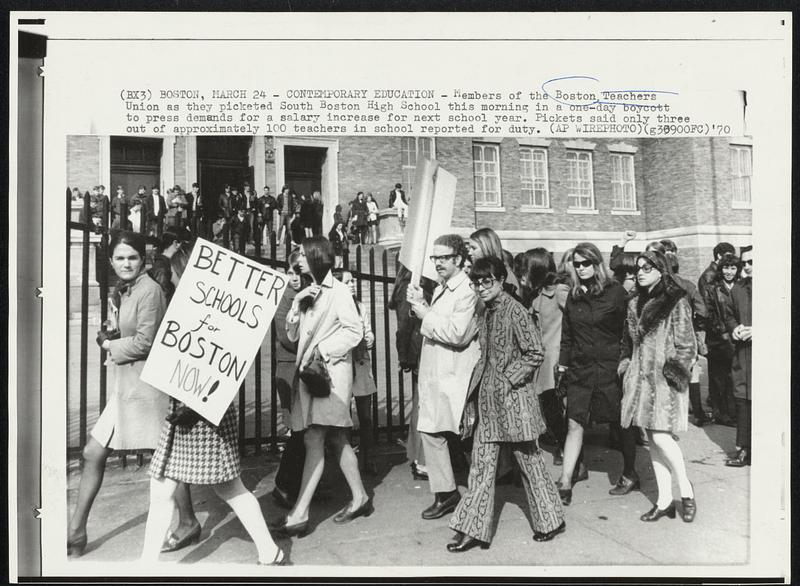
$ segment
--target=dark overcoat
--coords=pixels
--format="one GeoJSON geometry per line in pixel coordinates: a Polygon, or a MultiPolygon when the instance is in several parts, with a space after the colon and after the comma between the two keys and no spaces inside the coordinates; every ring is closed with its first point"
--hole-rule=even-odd
{"type": "MultiPolygon", "coordinates": [[[[734,396],[738,399],[752,400],[751,388],[752,384],[752,340],[746,341],[734,341],[735,347],[732,370],[732,375],[734,387],[734,396]]],[[[729,309],[726,313],[726,321],[730,334],[739,325],[752,326],[752,278],[744,278],[736,283],[731,290],[730,305],[729,309]]]]}
{"type": "Polygon", "coordinates": [[[627,294],[624,288],[615,281],[609,281],[599,295],[581,292],[576,295],[571,292],[567,299],[563,316],[559,365],[567,367],[565,379],[570,417],[577,416],[585,426],[590,418],[597,422],[618,421],[621,394],[617,376],[621,342],[627,307],[627,294]],[[587,412],[578,412],[577,405],[587,405],[587,412]]]}

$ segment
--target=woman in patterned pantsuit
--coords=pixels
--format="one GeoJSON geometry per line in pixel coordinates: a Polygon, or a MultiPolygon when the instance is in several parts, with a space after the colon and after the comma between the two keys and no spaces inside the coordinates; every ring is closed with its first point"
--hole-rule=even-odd
{"type": "Polygon", "coordinates": [[[478,389],[478,421],[474,437],[473,452],[467,493],[454,512],[449,526],[457,532],[455,539],[446,546],[449,552],[462,552],[477,546],[488,549],[491,535],[497,462],[502,445],[509,446],[521,470],[534,529],[533,540],[548,541],[565,530],[563,510],[555,484],[547,471],[536,441],[545,428],[533,383],[534,373],[543,360],[542,341],[529,313],[502,288],[508,273],[503,261],[494,256],[477,259],[470,274],[471,283],[486,307],[479,334],[481,356],[470,381],[469,390],[478,389]]]}

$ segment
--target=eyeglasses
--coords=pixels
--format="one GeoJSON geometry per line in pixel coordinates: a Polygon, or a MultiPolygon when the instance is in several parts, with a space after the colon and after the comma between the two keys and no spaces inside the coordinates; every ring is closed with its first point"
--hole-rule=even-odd
{"type": "Polygon", "coordinates": [[[447,254],[445,255],[432,255],[429,257],[431,261],[435,263],[438,262],[448,260],[448,259],[452,259],[459,255],[455,254],[447,254]]]}
{"type": "Polygon", "coordinates": [[[491,288],[496,281],[495,277],[485,277],[480,279],[470,280],[470,286],[474,289],[478,289],[481,287],[487,289],[491,288]]]}
{"type": "Polygon", "coordinates": [[[641,265],[637,266],[637,273],[640,271],[645,272],[643,273],[648,274],[656,268],[648,264],[643,264],[645,265],[641,265]]]}
{"type": "Polygon", "coordinates": [[[750,260],[746,260],[742,261],[744,266],[745,265],[753,266],[753,261],[751,258],[750,260]]]}
{"type": "Polygon", "coordinates": [[[584,260],[582,261],[573,261],[572,264],[575,269],[577,269],[581,267],[586,268],[590,267],[594,263],[590,260],[584,260]]]}

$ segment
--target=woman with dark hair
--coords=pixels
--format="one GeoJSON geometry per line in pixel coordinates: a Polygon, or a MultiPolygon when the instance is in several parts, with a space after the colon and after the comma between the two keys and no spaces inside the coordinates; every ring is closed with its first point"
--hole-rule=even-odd
{"type": "MultiPolygon", "coordinates": [[[[625,318],[626,292],[609,274],[599,250],[593,243],[583,242],[575,246],[568,269],[573,275],[573,283],[564,310],[560,355],[555,384],[556,389],[563,383],[566,387],[568,427],[564,450],[564,460],[559,491],[564,505],[570,505],[572,498],[572,488],[577,481],[588,478],[588,472],[582,462],[583,429],[591,422],[619,422],[621,392],[617,378],[617,367],[619,360],[619,349],[625,318]]],[[[630,479],[634,474],[635,440],[633,446],[624,446],[623,457],[625,464],[623,475],[630,479]]]]}
{"type": "Polygon", "coordinates": [[[343,222],[340,221],[335,223],[328,236],[333,247],[335,260],[334,268],[339,268],[343,266],[343,260],[348,251],[349,243],[343,222]]]}
{"type": "Polygon", "coordinates": [[[187,243],[191,240],[191,235],[186,229],[166,230],[162,235],[158,248],[158,253],[155,257],[148,273],[155,281],[159,283],[164,291],[168,302],[171,298],[177,285],[177,277],[174,276],[172,268],[172,259],[182,248],[187,243]]]}
{"type": "Polygon", "coordinates": [[[292,431],[304,430],[306,455],[300,492],[294,507],[276,530],[285,535],[305,535],[308,531],[308,517],[311,500],[322,475],[324,464],[324,445],[327,437],[352,493],[352,500],[334,516],[334,523],[346,523],[360,516],[368,516],[375,510],[364,488],[359,472],[357,459],[348,439],[348,431],[353,425],[350,413],[353,377],[352,351],[363,338],[363,326],[347,286],[334,279],[331,273],[334,257],[331,243],[323,237],[310,237],[301,246],[298,264],[303,272],[311,276],[314,283],[297,294],[286,317],[287,338],[298,342],[296,365],[301,376],[293,393],[291,412],[292,431]],[[315,395],[302,377],[302,372],[312,363],[324,363],[329,379],[329,393],[325,396],[315,395]]]}
{"type": "Polygon", "coordinates": [[[740,277],[740,260],[736,255],[728,253],[722,255],[718,263],[714,279],[707,288],[706,297],[709,314],[707,324],[706,335],[709,387],[709,392],[714,410],[713,417],[715,422],[724,425],[735,425],[735,406],[733,394],[733,382],[731,374],[734,351],[734,345],[726,324],[728,308],[731,304],[731,290],[740,277]]]}
{"type": "Polygon", "coordinates": [[[111,384],[111,395],[92,432],[88,442],[83,451],[83,465],[76,508],[69,523],[67,542],[68,555],[82,555],[87,543],[86,525],[92,504],[101,486],[107,459],[113,450],[154,449],[158,442],[162,424],[169,408],[169,396],[140,380],[140,375],[165,312],[167,303],[163,289],[145,271],[146,240],[142,235],[124,231],[114,234],[109,244],[111,266],[120,280],[120,301],[118,309],[111,303],[111,322],[97,334],[97,344],[109,355],[109,380],[111,384]]]}
{"type": "Polygon", "coordinates": [[[527,272],[523,279],[523,290],[529,299],[530,312],[541,331],[544,347],[544,359],[534,378],[534,388],[539,399],[545,422],[556,443],[553,461],[555,465],[563,465],[563,450],[567,432],[564,399],[561,389],[555,387],[555,371],[558,365],[563,315],[570,287],[563,283],[558,283],[555,264],[551,255],[545,248],[536,248],[524,252],[523,264],[527,267],[527,272]]]}
{"type": "Polygon", "coordinates": [[[693,487],[687,476],[682,452],[673,434],[687,430],[688,410],[688,389],[692,364],[698,352],[692,323],[692,312],[683,290],[674,281],[665,255],[656,251],[640,253],[637,259],[637,295],[628,302],[626,326],[618,372],[623,378],[624,392],[621,409],[621,423],[623,427],[637,425],[647,430],[650,446],[650,453],[658,489],[657,501],[651,509],[640,517],[643,522],[654,522],[665,516],[673,518],[677,515],[672,497],[672,481],[677,481],[682,499],[682,517],[685,522],[693,522],[696,512],[693,487]]]}
{"type": "Polygon", "coordinates": [[[316,210],[314,202],[310,196],[306,194],[302,194],[300,197],[300,209],[299,207],[300,223],[303,227],[304,237],[308,238],[314,235],[313,233],[313,229],[316,222],[316,210]]]}
{"type": "Polygon", "coordinates": [[[507,270],[508,276],[505,282],[506,291],[519,299],[520,293],[519,283],[514,274],[509,263],[506,259],[507,253],[503,250],[501,241],[495,231],[488,227],[484,227],[477,230],[471,234],[467,244],[470,259],[473,263],[478,259],[484,257],[493,256],[503,260],[507,270]]]}
{"type": "Polygon", "coordinates": [[[537,438],[545,429],[533,387],[534,375],[543,358],[542,341],[529,313],[502,288],[507,272],[504,261],[496,257],[484,257],[475,261],[470,278],[472,290],[476,291],[486,308],[479,327],[481,354],[470,379],[467,393],[477,392],[478,413],[467,492],[455,510],[449,525],[456,533],[456,538],[446,546],[449,552],[463,552],[478,546],[488,548],[492,535],[495,484],[500,448],[504,445],[512,451],[521,471],[534,532],[533,541],[548,541],[565,530],[564,515],[556,488],[547,471],[537,444],[537,438]]]}
{"type": "Polygon", "coordinates": [[[275,478],[275,487],[271,494],[277,504],[286,509],[292,509],[300,490],[305,453],[303,430],[291,431],[291,414],[292,392],[296,375],[297,342],[289,340],[284,323],[289,310],[297,294],[312,283],[310,276],[302,273],[299,265],[300,249],[292,251],[288,259],[287,275],[289,284],[277,307],[274,318],[277,342],[275,346],[276,364],[276,384],[282,411],[283,424],[290,429],[290,436],[284,447],[275,478]]]}

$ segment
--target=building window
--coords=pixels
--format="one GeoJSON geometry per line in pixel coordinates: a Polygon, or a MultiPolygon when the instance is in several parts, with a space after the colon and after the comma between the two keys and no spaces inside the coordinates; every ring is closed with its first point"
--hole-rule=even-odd
{"type": "Polygon", "coordinates": [[[751,147],[747,146],[731,146],[730,150],[731,156],[732,205],[735,208],[750,208],[752,205],[751,196],[752,152],[751,147]]]}
{"type": "Polygon", "coordinates": [[[590,152],[582,151],[567,151],[568,176],[567,180],[568,196],[568,207],[573,209],[588,210],[594,209],[593,179],[592,170],[592,156],[590,152]]]}
{"type": "Polygon", "coordinates": [[[537,208],[549,208],[549,198],[547,158],[547,150],[540,148],[520,148],[521,172],[521,187],[524,205],[537,208]]]}
{"type": "Polygon", "coordinates": [[[613,209],[617,210],[636,211],[636,197],[634,167],[634,157],[630,154],[621,154],[615,153],[610,155],[611,161],[611,178],[613,202],[613,209]]]}
{"type": "Polygon", "coordinates": [[[417,161],[422,158],[435,159],[435,146],[434,139],[429,137],[401,137],[401,144],[402,183],[406,192],[410,194],[413,190],[417,161]]]}
{"type": "Polygon", "coordinates": [[[499,147],[495,145],[473,143],[473,150],[474,178],[475,206],[499,207],[501,205],[500,188],[499,147]]]}

